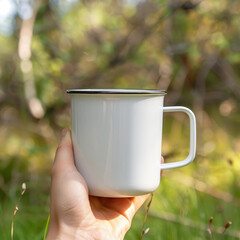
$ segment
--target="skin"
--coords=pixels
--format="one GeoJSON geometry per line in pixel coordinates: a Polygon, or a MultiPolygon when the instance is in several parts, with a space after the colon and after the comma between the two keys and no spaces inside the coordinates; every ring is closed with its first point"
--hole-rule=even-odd
{"type": "Polygon", "coordinates": [[[64,129],[62,135],[60,143],[57,150],[51,174],[51,194],[50,217],[50,221],[47,240],[72,240],[76,239],[99,240],[118,240],[123,239],[126,233],[130,228],[133,217],[138,209],[139,209],[148,197],[148,195],[126,198],[106,198],[89,196],[86,182],[76,168],[74,164],[73,150],[71,136],[68,129],[64,129]]]}

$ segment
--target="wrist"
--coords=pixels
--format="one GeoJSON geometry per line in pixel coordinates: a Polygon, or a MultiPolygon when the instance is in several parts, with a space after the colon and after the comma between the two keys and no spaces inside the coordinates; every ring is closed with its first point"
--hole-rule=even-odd
{"type": "Polygon", "coordinates": [[[61,225],[61,226],[53,224],[52,225],[50,221],[47,237],[46,240],[86,240],[96,240],[90,236],[90,234],[82,229],[73,227],[61,225]]]}
{"type": "Polygon", "coordinates": [[[68,226],[68,225],[51,223],[51,221],[50,220],[48,232],[46,240],[110,240],[123,239],[121,238],[116,238],[116,237],[112,235],[112,233],[106,230],[99,227],[96,228],[96,226],[92,228],[88,229],[84,228],[85,229],[79,228],[68,226]]]}
{"type": "Polygon", "coordinates": [[[88,234],[82,231],[74,229],[67,231],[53,231],[50,229],[49,228],[48,234],[46,240],[79,240],[96,240],[92,238],[88,234]]]}

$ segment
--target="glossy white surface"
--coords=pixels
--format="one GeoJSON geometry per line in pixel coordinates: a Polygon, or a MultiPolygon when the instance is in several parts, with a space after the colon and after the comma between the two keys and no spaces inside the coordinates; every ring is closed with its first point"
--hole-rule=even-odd
{"type": "MultiPolygon", "coordinates": [[[[137,94],[125,94],[121,95],[113,94],[71,94],[72,121],[72,134],[76,166],[86,181],[91,195],[109,197],[123,197],[140,195],[154,191],[158,186],[160,182],[162,129],[163,109],[163,102],[164,96],[137,94]]],[[[195,155],[194,144],[196,149],[196,143],[191,137],[192,147],[192,153],[189,159],[184,162],[185,165],[192,161],[195,155]]],[[[181,162],[177,162],[174,166],[165,165],[165,169],[181,166],[181,162]]],[[[190,120],[194,122],[195,118],[190,120]]]]}
{"type": "Polygon", "coordinates": [[[185,107],[179,106],[173,106],[169,107],[163,107],[163,112],[183,112],[187,114],[189,118],[190,124],[190,136],[189,147],[190,149],[187,158],[181,161],[169,163],[165,163],[161,165],[161,169],[164,170],[169,169],[186,166],[187,165],[191,163],[194,159],[196,154],[196,119],[194,113],[189,109],[185,107]]]}

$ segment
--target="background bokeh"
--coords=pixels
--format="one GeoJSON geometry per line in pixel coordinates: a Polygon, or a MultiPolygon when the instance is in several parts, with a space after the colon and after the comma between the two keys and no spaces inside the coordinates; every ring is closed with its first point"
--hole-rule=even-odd
{"type": "MultiPolygon", "coordinates": [[[[240,239],[240,127],[240,2],[236,0],[106,0],[102,1],[94,0],[0,0],[0,220],[0,239],[11,239],[10,234],[13,211],[20,195],[22,181],[27,183],[27,189],[19,204],[19,210],[15,218],[14,239],[36,240],[43,239],[44,230],[49,213],[49,195],[50,179],[49,175],[61,129],[70,126],[70,99],[65,90],[71,88],[120,88],[165,89],[169,92],[165,99],[165,105],[183,105],[192,109],[197,117],[198,135],[197,157],[194,163],[184,168],[163,172],[161,186],[155,193],[145,228],[150,228],[144,239],[182,240],[191,239],[240,239]],[[214,217],[211,227],[214,237],[209,234],[209,218],[214,217]],[[226,221],[232,221],[231,226],[223,234],[226,221]]],[[[189,131],[187,118],[181,114],[166,114],[164,118],[163,155],[166,161],[180,160],[187,155],[189,131]]],[[[134,219],[132,227],[125,239],[140,239],[144,216],[146,209],[145,205],[134,219]]]]}

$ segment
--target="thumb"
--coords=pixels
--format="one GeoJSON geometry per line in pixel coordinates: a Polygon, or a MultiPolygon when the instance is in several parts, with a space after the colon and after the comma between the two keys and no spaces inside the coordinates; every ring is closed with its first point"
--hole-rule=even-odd
{"type": "Polygon", "coordinates": [[[59,145],[57,149],[53,166],[52,173],[56,172],[59,173],[66,173],[66,171],[73,170],[75,171],[76,169],[74,162],[73,148],[72,141],[69,129],[64,129],[62,132],[61,139],[59,145]]]}

